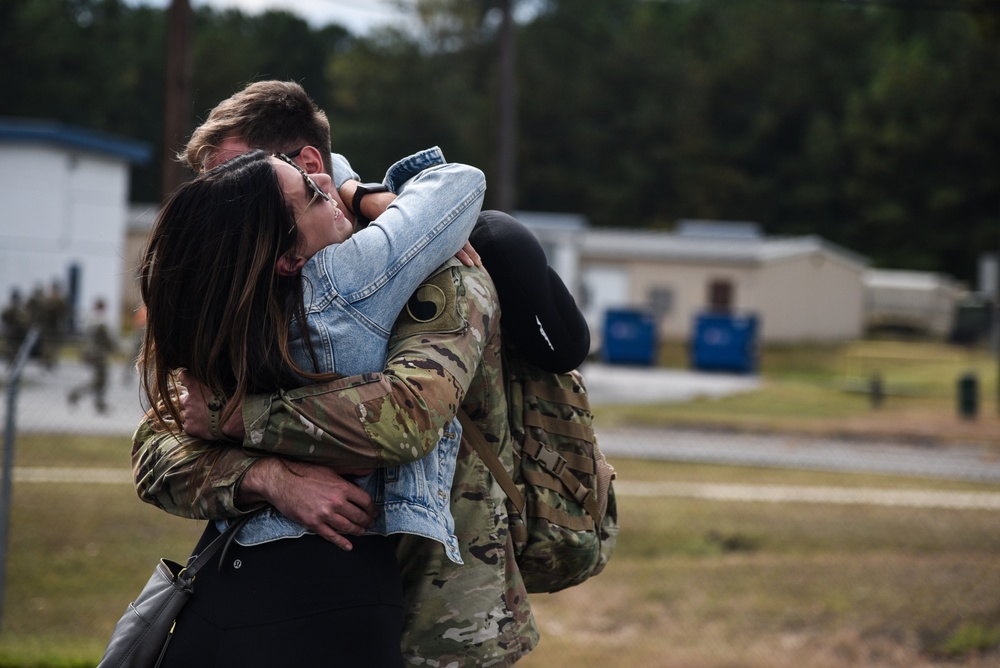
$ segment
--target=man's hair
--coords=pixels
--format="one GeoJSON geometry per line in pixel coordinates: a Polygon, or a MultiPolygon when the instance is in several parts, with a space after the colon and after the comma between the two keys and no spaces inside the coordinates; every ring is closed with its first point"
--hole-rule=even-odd
{"type": "Polygon", "coordinates": [[[297,82],[269,80],[253,83],[218,104],[210,113],[207,119],[194,131],[185,148],[179,155],[196,173],[201,173],[207,160],[225,138],[240,137],[252,148],[274,153],[285,153],[294,151],[308,145],[317,148],[323,156],[324,170],[332,174],[330,126],[326,115],[297,82]]]}

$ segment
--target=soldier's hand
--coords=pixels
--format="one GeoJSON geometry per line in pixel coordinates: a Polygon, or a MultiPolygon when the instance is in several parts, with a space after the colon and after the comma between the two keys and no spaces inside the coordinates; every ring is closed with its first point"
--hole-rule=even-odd
{"type": "Polygon", "coordinates": [[[266,500],[284,515],[345,550],[352,550],[352,544],[344,535],[361,535],[374,521],[377,510],[370,496],[355,484],[343,478],[328,467],[266,456],[249,468],[240,486],[237,502],[242,505],[266,500]]]}

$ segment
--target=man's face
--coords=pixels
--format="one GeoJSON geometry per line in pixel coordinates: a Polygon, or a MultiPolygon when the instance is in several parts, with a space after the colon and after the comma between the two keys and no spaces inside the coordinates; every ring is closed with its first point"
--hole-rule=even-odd
{"type": "Polygon", "coordinates": [[[204,168],[206,172],[229,160],[252,150],[243,138],[237,137],[227,137],[214,152],[210,153],[205,161],[204,168]]]}
{"type": "MultiPolygon", "coordinates": [[[[248,152],[254,149],[242,137],[231,136],[224,139],[216,150],[210,153],[204,162],[204,171],[207,171],[233,158],[248,152]]],[[[303,150],[292,161],[307,172],[315,173],[324,169],[321,156],[318,163],[313,157],[313,165],[309,163],[308,157],[303,150]]],[[[336,187],[330,187],[330,194],[340,210],[345,213],[349,212],[336,187]]]]}

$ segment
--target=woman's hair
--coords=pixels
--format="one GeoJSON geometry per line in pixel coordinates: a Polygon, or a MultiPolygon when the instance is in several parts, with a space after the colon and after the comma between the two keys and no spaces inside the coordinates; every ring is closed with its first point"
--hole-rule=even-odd
{"type": "Polygon", "coordinates": [[[185,369],[206,386],[232,400],[224,414],[224,419],[238,408],[246,394],[302,385],[295,375],[313,379],[326,377],[302,371],[292,360],[288,345],[293,319],[304,326],[303,288],[300,276],[282,276],[275,270],[279,257],[298,243],[293,214],[285,200],[274,167],[266,153],[254,151],[235,158],[180,186],[167,200],[152,231],[139,269],[140,293],[147,308],[147,327],[140,359],[142,385],[158,421],[165,426],[167,415],[180,425],[175,372],[185,369]]]}

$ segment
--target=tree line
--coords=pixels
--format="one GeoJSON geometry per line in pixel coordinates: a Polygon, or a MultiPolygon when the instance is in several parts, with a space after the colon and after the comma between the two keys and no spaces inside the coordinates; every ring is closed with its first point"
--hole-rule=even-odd
{"type": "MultiPolygon", "coordinates": [[[[997,0],[944,0],[882,3],[827,0],[534,0],[516,28],[516,209],[584,213],[593,225],[669,229],[681,218],[757,221],[770,235],[816,234],[871,258],[874,266],[941,271],[973,282],[978,254],[1000,247],[1000,36],[997,0]]],[[[449,159],[479,165],[490,179],[496,169],[498,6],[497,0],[418,0],[419,22],[407,30],[381,30],[361,37],[336,24],[316,28],[297,15],[276,10],[250,16],[238,10],[194,9],[192,128],[214,104],[250,81],[262,78],[294,79],[303,84],[330,116],[335,150],[345,153],[365,179],[376,180],[397,156],[431,145],[441,145],[449,159]]],[[[166,11],[116,0],[6,0],[0,7],[0,115],[51,119],[147,141],[162,156],[165,96],[166,11]]],[[[133,171],[132,199],[159,201],[160,158],[133,171]]]]}

